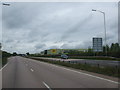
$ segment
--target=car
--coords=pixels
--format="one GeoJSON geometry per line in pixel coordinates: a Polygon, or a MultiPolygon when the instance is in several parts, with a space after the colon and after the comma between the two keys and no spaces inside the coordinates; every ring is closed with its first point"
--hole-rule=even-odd
{"type": "Polygon", "coordinates": [[[61,59],[68,59],[68,56],[64,54],[62,56],[61,54],[61,59]]]}

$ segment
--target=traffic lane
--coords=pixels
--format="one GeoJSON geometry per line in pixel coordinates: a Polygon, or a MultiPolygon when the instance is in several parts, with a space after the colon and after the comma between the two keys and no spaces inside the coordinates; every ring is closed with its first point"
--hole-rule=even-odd
{"type": "MultiPolygon", "coordinates": [[[[118,81],[118,78],[108,76],[96,73],[94,73],[86,71],[80,70],[80,71],[90,74],[94,75],[105,78],[115,81],[119,82],[118,81]]],[[[80,60],[83,61],[82,64],[85,64],[84,60],[80,60]]],[[[98,64],[94,65],[96,64],[91,64],[96,66],[97,65],[98,67],[98,64]]],[[[53,60],[49,58],[48,58],[47,59],[49,60],[53,60]]],[[[36,57],[34,58],[39,58],[40,60],[40,57],[36,57]]],[[[43,58],[42,56],[42,59],[46,59],[45,57],[43,58]]],[[[55,61],[57,59],[55,58],[54,58],[55,61]]],[[[63,60],[62,58],[61,61],[63,60]]],[[[65,61],[68,59],[64,60],[65,61]]],[[[117,61],[112,61],[115,62],[117,61]]],[[[57,60],[59,60],[58,58],[57,60]]],[[[99,66],[101,66],[100,64],[99,66]]],[[[89,60],[88,59],[88,61],[89,61],[89,60]]],[[[76,69],[75,68],[75,70],[76,70],[76,69]]]]}
{"type": "Polygon", "coordinates": [[[12,57],[9,61],[9,62],[5,68],[3,69],[2,70],[2,87],[5,88],[13,88],[15,83],[15,73],[16,65],[16,61],[12,60],[13,59],[12,57]]]}
{"type": "Polygon", "coordinates": [[[38,81],[38,80],[35,76],[34,78],[33,72],[31,72],[30,68],[26,67],[22,60],[20,59],[18,58],[20,57],[16,57],[13,59],[12,57],[11,61],[10,59],[8,65],[2,70],[2,74],[3,78],[2,83],[3,81],[3,86],[1,87],[6,88],[47,88],[43,85],[42,81],[38,81]]]}
{"type": "Polygon", "coordinates": [[[40,76],[38,81],[38,78],[34,76],[34,73],[31,68],[27,67],[23,61],[22,60],[22,59],[17,58],[18,60],[18,64],[19,62],[18,67],[18,71],[19,71],[16,76],[17,76],[16,81],[16,87],[19,88],[47,88],[43,85],[42,80],[40,76]]]}
{"type": "Polygon", "coordinates": [[[82,63],[82,64],[86,63],[94,65],[98,65],[98,64],[102,66],[111,66],[116,67],[117,65],[117,68],[120,64],[120,61],[116,61],[106,60],[93,60],[89,59],[91,60],[81,59],[65,59],[55,58],[51,58],[39,57],[35,57],[33,58],[37,58],[41,59],[39,58],[44,59],[58,61],[64,61],[69,62],[70,61],[72,63],[82,63]]]}
{"type": "Polygon", "coordinates": [[[26,59],[26,61],[29,61],[29,65],[35,69],[36,71],[36,75],[40,76],[38,75],[44,76],[42,77],[46,80],[43,80],[48,82],[46,83],[49,83],[52,88],[70,88],[74,87],[85,88],[117,88],[118,86],[118,84],[114,83],[104,80],[92,77],[81,73],[77,73],[69,70],[67,70],[62,67],[58,67],[58,66],[46,63],[37,61],[30,59],[26,59]],[[42,71],[42,75],[41,73],[42,71]]]}
{"type": "MultiPolygon", "coordinates": [[[[56,74],[56,70],[54,73],[52,70],[49,70],[50,67],[45,67],[44,65],[40,65],[44,63],[38,64],[31,62],[29,62],[28,66],[29,64],[29,67],[33,68],[34,72],[34,75],[37,77],[42,77],[43,81],[47,83],[51,88],[85,88],[83,86],[78,83],[75,82],[70,80],[71,79],[66,78],[62,75],[57,74],[59,73],[56,74]]],[[[53,67],[52,69],[54,69],[53,67]]],[[[59,72],[58,70],[57,72],[59,72]]]]}
{"type": "MultiPolygon", "coordinates": [[[[108,61],[108,60],[85,60],[85,59],[78,59],[77,61],[76,59],[69,59],[67,60],[65,59],[64,61],[69,62],[70,61],[71,63],[81,63],[81,64],[85,64],[86,63],[86,64],[91,64],[91,65],[98,65],[98,64],[102,66],[111,66],[111,67],[118,67],[120,65],[120,61],[108,61]]],[[[63,60],[62,61],[63,61],[63,60]]]]}
{"type": "Polygon", "coordinates": [[[2,71],[0,71],[0,90],[2,89],[2,71]]]}
{"type": "MultiPolygon", "coordinates": [[[[98,65],[98,64],[102,66],[109,66],[116,67],[117,66],[118,67],[120,62],[119,61],[117,62],[111,61],[97,60],[73,60],[75,61],[71,61],[71,63],[80,63],[85,64],[86,63],[87,64],[98,65]]],[[[66,59],[66,61],[67,61],[67,60],[66,59]]],[[[68,61],[69,61],[69,60],[68,59],[68,61]]]]}

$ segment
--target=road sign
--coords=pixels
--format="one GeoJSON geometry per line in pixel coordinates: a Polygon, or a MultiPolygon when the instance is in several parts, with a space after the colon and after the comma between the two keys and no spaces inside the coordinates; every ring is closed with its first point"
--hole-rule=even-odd
{"type": "Polygon", "coordinates": [[[93,38],[93,51],[98,52],[102,52],[103,51],[102,42],[102,38],[93,38]]]}

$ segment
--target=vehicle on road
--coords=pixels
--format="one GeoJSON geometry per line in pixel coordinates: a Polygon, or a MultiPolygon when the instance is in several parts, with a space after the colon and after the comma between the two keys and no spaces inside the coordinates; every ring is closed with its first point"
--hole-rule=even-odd
{"type": "Polygon", "coordinates": [[[61,59],[68,59],[68,56],[64,54],[62,56],[61,54],[61,59]]]}

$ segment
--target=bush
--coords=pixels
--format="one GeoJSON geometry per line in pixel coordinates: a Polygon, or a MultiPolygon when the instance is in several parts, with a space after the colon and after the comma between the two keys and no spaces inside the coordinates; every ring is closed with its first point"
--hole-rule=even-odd
{"type": "Polygon", "coordinates": [[[4,66],[7,62],[7,58],[11,56],[11,54],[4,51],[2,51],[2,66],[4,66]]]}

